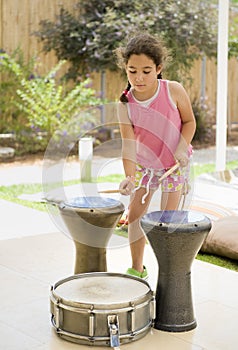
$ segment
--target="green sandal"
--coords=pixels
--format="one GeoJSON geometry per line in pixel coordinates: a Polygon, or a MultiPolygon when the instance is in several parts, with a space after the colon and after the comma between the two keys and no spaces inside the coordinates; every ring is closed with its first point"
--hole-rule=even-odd
{"type": "Polygon", "coordinates": [[[143,279],[146,280],[148,279],[148,274],[147,270],[145,266],[143,266],[143,272],[141,273],[133,268],[128,268],[126,272],[126,274],[128,274],[132,276],[138,277],[143,279]]]}

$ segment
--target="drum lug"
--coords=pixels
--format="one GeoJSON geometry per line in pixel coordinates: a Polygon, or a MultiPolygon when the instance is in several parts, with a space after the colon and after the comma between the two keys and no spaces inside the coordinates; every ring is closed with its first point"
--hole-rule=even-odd
{"type": "Polygon", "coordinates": [[[94,334],[94,313],[91,312],[89,316],[89,334],[90,338],[93,338],[94,334]]]}
{"type": "Polygon", "coordinates": [[[119,323],[118,316],[116,315],[108,315],[108,325],[110,336],[110,346],[113,347],[119,347],[120,343],[119,338],[119,323]]]}
{"type": "Polygon", "coordinates": [[[132,336],[135,331],[135,307],[134,303],[131,303],[132,310],[130,312],[131,328],[131,330],[132,336]]]}
{"type": "Polygon", "coordinates": [[[156,303],[155,296],[153,296],[152,300],[151,298],[150,307],[150,316],[153,323],[156,317],[156,303]]]}
{"type": "Polygon", "coordinates": [[[58,298],[55,306],[55,313],[54,311],[55,315],[55,325],[57,330],[59,329],[60,325],[60,310],[59,305],[60,301],[58,298]]]}

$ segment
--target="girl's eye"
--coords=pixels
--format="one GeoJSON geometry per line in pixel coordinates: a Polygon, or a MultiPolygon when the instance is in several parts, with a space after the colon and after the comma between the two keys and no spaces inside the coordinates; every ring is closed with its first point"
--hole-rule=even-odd
{"type": "MultiPolygon", "coordinates": [[[[135,74],[138,72],[136,71],[130,71],[129,69],[129,73],[131,74],[135,74]]],[[[151,71],[143,71],[143,74],[150,74],[151,71]]]]}

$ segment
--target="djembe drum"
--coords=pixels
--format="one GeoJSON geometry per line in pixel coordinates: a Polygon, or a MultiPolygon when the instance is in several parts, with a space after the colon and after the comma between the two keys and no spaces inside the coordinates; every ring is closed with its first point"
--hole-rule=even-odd
{"type": "Polygon", "coordinates": [[[156,311],[155,328],[166,331],[177,332],[187,331],[195,328],[197,324],[194,316],[191,289],[191,265],[211,228],[211,221],[205,216],[196,212],[186,211],[158,211],[149,213],[142,217],[141,221],[141,225],[157,258],[159,269],[156,293],[156,311]]]}
{"type": "Polygon", "coordinates": [[[95,197],[77,197],[59,204],[59,208],[60,214],[74,242],[76,251],[74,274],[92,272],[103,272],[107,270],[106,248],[109,240],[125,208],[121,202],[110,198],[95,197]]]}

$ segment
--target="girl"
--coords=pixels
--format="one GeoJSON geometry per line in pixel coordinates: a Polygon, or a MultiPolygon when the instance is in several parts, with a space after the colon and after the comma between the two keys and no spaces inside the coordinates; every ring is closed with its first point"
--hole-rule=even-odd
{"type": "Polygon", "coordinates": [[[146,34],[139,34],[131,39],[125,48],[119,48],[115,51],[118,59],[118,65],[126,71],[129,84],[120,97],[119,112],[120,129],[122,140],[122,159],[126,178],[120,184],[119,188],[122,194],[131,195],[128,213],[128,231],[132,260],[132,267],[127,270],[128,274],[143,278],[148,278],[147,270],[143,264],[144,249],[146,240],[140,225],[140,220],[147,210],[154,192],[158,189],[159,185],[158,179],[177,162],[179,162],[179,168],[162,182],[161,187],[162,192],[161,203],[161,210],[177,210],[184,186],[188,180],[189,162],[192,151],[191,142],[195,132],[196,124],[189,97],[182,85],[174,81],[163,80],[161,74],[167,54],[161,43],[156,37],[146,34]]]}

